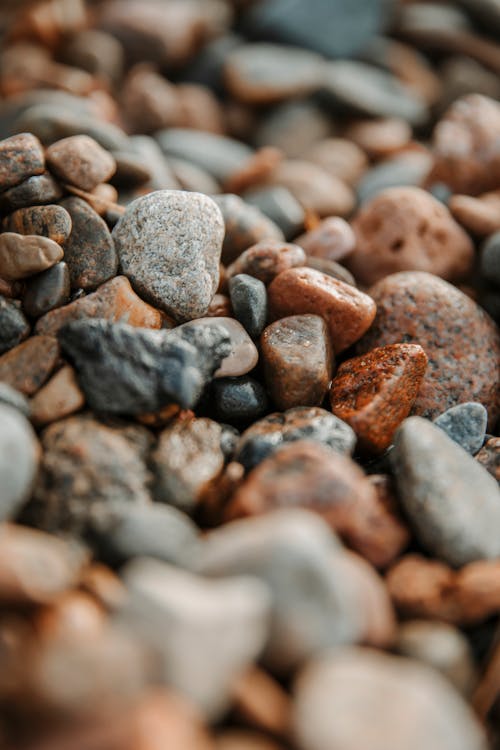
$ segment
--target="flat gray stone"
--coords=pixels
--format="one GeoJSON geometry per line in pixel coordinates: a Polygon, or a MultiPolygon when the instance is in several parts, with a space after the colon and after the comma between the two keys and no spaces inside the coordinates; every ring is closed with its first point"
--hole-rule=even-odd
{"type": "Polygon", "coordinates": [[[455,442],[472,455],[476,454],[482,447],[485,437],[487,427],[488,415],[487,411],[481,403],[475,402],[467,402],[450,408],[434,420],[434,424],[439,427],[455,442]]]}

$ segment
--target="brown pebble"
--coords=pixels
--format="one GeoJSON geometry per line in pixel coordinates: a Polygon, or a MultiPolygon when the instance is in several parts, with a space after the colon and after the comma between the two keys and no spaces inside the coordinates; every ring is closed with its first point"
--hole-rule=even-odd
{"type": "Polygon", "coordinates": [[[358,438],[358,448],[368,453],[380,453],[390,446],[397,428],[409,414],[417,396],[427,365],[427,357],[421,346],[414,344],[396,344],[377,348],[341,364],[333,381],[330,392],[330,400],[332,412],[352,427],[358,438]]]}
{"type": "Polygon", "coordinates": [[[38,175],[44,172],[45,162],[42,144],[37,137],[30,133],[20,133],[0,141],[0,191],[4,191],[21,183],[32,176],[38,175]]]}
{"type": "Polygon", "coordinates": [[[308,256],[335,261],[343,260],[347,256],[354,251],[356,244],[356,237],[350,225],[344,220],[339,217],[330,217],[323,220],[315,227],[297,238],[295,242],[302,247],[308,256]]]}
{"type": "Polygon", "coordinates": [[[0,275],[7,280],[14,281],[30,277],[46,270],[62,260],[64,253],[60,245],[48,238],[36,235],[24,235],[11,232],[2,232],[0,236],[0,275]]]}
{"type": "Polygon", "coordinates": [[[11,212],[20,208],[41,204],[51,204],[57,202],[63,196],[63,190],[57,181],[48,173],[44,173],[29,178],[17,185],[7,190],[0,195],[0,210],[5,213],[11,212]]]}
{"type": "Polygon", "coordinates": [[[69,301],[71,288],[70,287],[70,277],[67,263],[61,262],[56,264],[51,268],[32,278],[27,281],[23,298],[23,310],[29,317],[37,318],[52,310],[65,304],[69,301]]]}
{"type": "Polygon", "coordinates": [[[225,192],[230,193],[242,193],[256,185],[258,186],[272,176],[274,171],[284,158],[282,151],[271,146],[261,148],[253,154],[242,164],[240,168],[233,172],[224,180],[223,187],[225,192]]]}
{"type": "Polygon", "coordinates": [[[289,731],[291,715],[291,699],[280,684],[261,668],[255,666],[247,670],[235,683],[233,690],[235,708],[238,714],[252,725],[276,736],[286,737],[289,731]]]}
{"type": "Polygon", "coordinates": [[[67,211],[62,206],[56,205],[48,205],[46,206],[35,206],[18,209],[6,218],[3,223],[4,229],[9,232],[15,232],[24,235],[40,235],[49,239],[59,244],[63,244],[70,234],[72,225],[71,218],[67,211]]]}
{"type": "Polygon", "coordinates": [[[384,190],[364,204],[353,220],[352,227],[356,236],[356,251],[348,258],[347,265],[358,281],[364,284],[372,284],[389,274],[406,270],[426,271],[446,279],[461,278],[471,270],[474,258],[474,250],[471,240],[465,232],[455,221],[446,207],[426,191],[416,187],[396,187],[384,190]]]}
{"type": "Polygon", "coordinates": [[[480,401],[488,411],[490,425],[494,424],[499,413],[500,359],[500,335],[494,323],[478,305],[453,286],[431,274],[416,272],[406,272],[391,275],[380,281],[369,290],[377,306],[377,314],[370,330],[357,345],[357,352],[365,353],[376,347],[397,343],[412,343],[421,345],[429,360],[427,370],[412,412],[428,418],[434,418],[456,404],[468,401],[480,401]]]}
{"type": "Polygon", "coordinates": [[[62,326],[71,321],[87,318],[102,318],[115,322],[122,322],[133,326],[158,329],[162,327],[162,316],[160,312],[146,303],[135,294],[128,280],[122,276],[117,276],[100,287],[94,292],[78,299],[64,306],[49,312],[37,321],[36,332],[46,334],[55,335],[62,326]]]}
{"type": "Polygon", "coordinates": [[[297,406],[320,406],[330,384],[334,359],[327,326],[321,317],[314,315],[297,315],[280,319],[266,328],[261,337],[261,351],[267,388],[277,408],[284,411],[297,406]]]}
{"type": "Polygon", "coordinates": [[[307,160],[317,164],[333,176],[342,180],[349,185],[355,185],[369,166],[366,155],[356,144],[349,140],[340,138],[329,138],[315,142],[304,155],[307,160]]]}
{"type": "Polygon", "coordinates": [[[232,308],[230,298],[224,294],[217,293],[213,297],[206,314],[207,317],[232,317],[232,308]]]}
{"type": "Polygon", "coordinates": [[[493,437],[488,440],[483,447],[475,457],[497,480],[500,484],[500,437],[493,437]]]}
{"type": "Polygon", "coordinates": [[[175,87],[178,103],[178,109],[177,116],[181,118],[180,126],[184,127],[202,130],[213,133],[224,134],[224,111],[216,95],[206,86],[193,83],[178,83],[175,87]]]}
{"type": "Polygon", "coordinates": [[[116,169],[116,164],[110,153],[104,149],[90,136],[82,134],[68,137],[58,141],[49,146],[46,151],[47,162],[50,169],[62,182],[72,184],[86,191],[92,191],[100,182],[106,182],[114,173],[116,169]]]}
{"type": "Polygon", "coordinates": [[[500,229],[500,191],[495,191],[490,193],[486,193],[478,197],[463,195],[455,195],[451,197],[448,205],[451,212],[455,219],[470,232],[480,237],[484,237],[494,233],[500,229]]]}
{"type": "Polygon", "coordinates": [[[355,197],[351,188],[340,179],[331,175],[321,167],[311,162],[299,160],[290,160],[282,163],[275,170],[270,178],[271,183],[287,188],[305,209],[312,211],[322,217],[333,216],[348,216],[355,207],[355,197]]]}
{"type": "Polygon", "coordinates": [[[398,118],[379,119],[354,122],[345,132],[345,137],[355,143],[367,153],[369,157],[376,159],[389,156],[407,146],[412,137],[412,128],[406,121],[398,118]]]}
{"type": "Polygon", "coordinates": [[[284,317],[289,315],[310,313],[321,315],[327,324],[335,353],[339,353],[357,341],[370,326],[375,316],[376,306],[372,298],[353,287],[313,269],[307,268],[294,268],[279,274],[269,286],[268,293],[269,304],[274,318],[284,317]]]}
{"type": "Polygon", "coordinates": [[[243,273],[250,275],[260,280],[267,285],[280,273],[290,268],[304,266],[306,258],[303,249],[297,244],[286,243],[277,240],[269,239],[256,243],[243,252],[227,269],[227,277],[231,277],[243,273]]]}
{"type": "Polygon", "coordinates": [[[75,372],[71,366],[67,365],[59,370],[38,392],[30,403],[30,419],[37,426],[43,426],[68,416],[80,410],[85,405],[85,398],[77,383],[75,372]]]}
{"type": "Polygon", "coordinates": [[[6,383],[29,397],[36,393],[52,373],[60,357],[60,349],[56,339],[49,336],[42,335],[32,337],[12,349],[0,357],[0,380],[6,383]]]}

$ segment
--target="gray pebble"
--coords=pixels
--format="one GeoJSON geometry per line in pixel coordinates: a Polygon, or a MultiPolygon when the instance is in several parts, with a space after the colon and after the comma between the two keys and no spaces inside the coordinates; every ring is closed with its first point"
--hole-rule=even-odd
{"type": "Polygon", "coordinates": [[[263,282],[247,274],[238,274],[229,279],[228,283],[231,303],[235,317],[241,323],[252,338],[257,338],[261,333],[266,324],[268,307],[266,287],[263,282]]]}
{"type": "Polygon", "coordinates": [[[500,232],[496,232],[488,238],[482,247],[480,258],[480,268],[482,276],[489,281],[496,285],[500,285],[500,232]]]}
{"type": "Polygon", "coordinates": [[[15,407],[3,402],[0,405],[0,521],[12,520],[28,498],[35,478],[38,466],[40,451],[38,441],[31,425],[24,415],[15,407]]]}
{"type": "Polygon", "coordinates": [[[226,229],[223,244],[221,261],[226,265],[232,263],[240,254],[253,245],[265,239],[284,240],[284,236],[280,228],[272,221],[258,208],[243,201],[239,196],[231,194],[213,196],[222,213],[226,229]]]}
{"type": "Polygon", "coordinates": [[[467,402],[450,408],[434,420],[434,424],[439,427],[455,442],[472,455],[476,454],[482,447],[485,437],[487,427],[488,415],[487,411],[481,403],[475,402],[467,402]]]}
{"type": "Polygon", "coordinates": [[[252,421],[262,416],[268,409],[269,401],[266,391],[260,382],[249,376],[221,378],[214,381],[212,385],[213,401],[213,406],[218,420],[228,422],[252,421]]]}
{"type": "Polygon", "coordinates": [[[20,302],[8,299],[0,295],[0,355],[17,345],[29,335],[30,329],[29,323],[20,308],[20,302]]]}
{"type": "Polygon", "coordinates": [[[271,186],[252,189],[244,193],[243,197],[246,202],[258,208],[281,229],[286,239],[290,240],[299,235],[304,228],[305,216],[305,212],[302,206],[287,188],[280,186],[271,186]]]}

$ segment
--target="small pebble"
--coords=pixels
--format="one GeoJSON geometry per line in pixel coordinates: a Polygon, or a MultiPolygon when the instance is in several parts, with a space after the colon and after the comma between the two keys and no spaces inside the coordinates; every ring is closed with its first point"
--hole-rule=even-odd
{"type": "Polygon", "coordinates": [[[214,196],[214,200],[221,210],[225,225],[226,231],[223,243],[221,260],[227,266],[237,259],[244,251],[263,240],[284,241],[284,236],[280,228],[273,222],[258,208],[244,202],[239,196],[228,194],[229,195],[214,196]]]}
{"type": "Polygon", "coordinates": [[[277,408],[284,411],[293,407],[308,406],[320,406],[330,385],[334,363],[334,359],[328,331],[325,321],[317,315],[297,315],[280,319],[266,328],[261,336],[261,351],[267,388],[277,408]]]}
{"type": "Polygon", "coordinates": [[[474,402],[467,402],[450,408],[434,420],[434,424],[442,429],[449,437],[466,451],[473,455],[479,451],[483,444],[486,432],[488,417],[487,411],[482,404],[474,402]]]}
{"type": "Polygon", "coordinates": [[[344,136],[364,150],[370,158],[383,158],[407,146],[412,136],[412,129],[406,120],[398,118],[383,118],[374,120],[366,120],[354,122],[347,130],[344,136]]]}
{"type": "Polygon", "coordinates": [[[344,220],[339,217],[330,217],[323,220],[314,228],[296,238],[295,242],[304,250],[307,256],[334,261],[341,261],[353,252],[356,246],[356,238],[354,233],[349,224],[344,220]]]}
{"type": "Polygon", "coordinates": [[[67,417],[83,408],[86,399],[78,385],[74,370],[69,365],[65,365],[42,387],[30,401],[30,410],[31,420],[38,428],[67,417]]]}
{"type": "Polygon", "coordinates": [[[259,209],[272,221],[281,229],[286,239],[290,240],[298,234],[303,227],[305,219],[305,214],[304,209],[288,189],[278,186],[271,186],[269,187],[255,187],[245,192],[243,197],[245,202],[259,209]]]}
{"type": "Polygon", "coordinates": [[[17,185],[7,190],[0,195],[0,212],[9,213],[15,210],[40,204],[53,204],[62,198],[63,192],[60,186],[49,173],[44,173],[29,178],[17,185]]]}
{"type": "Polygon", "coordinates": [[[305,265],[306,257],[303,249],[299,245],[281,242],[276,240],[262,240],[244,251],[227,269],[228,278],[241,274],[247,274],[261,281],[267,285],[280,273],[291,268],[305,265]]]}
{"type": "Polygon", "coordinates": [[[46,237],[62,246],[71,233],[72,222],[71,217],[65,209],[59,205],[48,205],[46,206],[35,206],[18,209],[4,219],[3,225],[5,230],[9,232],[14,232],[25,235],[38,235],[46,237]]]}
{"type": "Polygon", "coordinates": [[[222,361],[221,365],[214,373],[214,378],[229,377],[234,377],[247,374],[257,365],[259,354],[255,345],[241,324],[235,318],[214,315],[213,317],[199,318],[176,328],[179,333],[185,330],[195,330],[199,328],[212,327],[216,325],[222,327],[230,340],[231,351],[222,361]]]}
{"type": "Polygon", "coordinates": [[[0,380],[15,388],[26,396],[31,396],[38,391],[54,370],[60,358],[60,349],[56,339],[48,336],[34,336],[0,356],[0,380]]]}
{"type": "Polygon", "coordinates": [[[480,270],[483,277],[497,286],[500,286],[500,231],[489,237],[483,245],[481,249],[480,262],[480,270]]]}
{"type": "Polygon", "coordinates": [[[265,389],[258,381],[248,376],[243,376],[236,378],[220,378],[215,380],[212,385],[213,401],[213,406],[218,419],[229,423],[256,420],[268,411],[268,399],[265,389]]]}
{"type": "Polygon", "coordinates": [[[266,288],[263,282],[247,274],[242,273],[235,275],[230,278],[228,283],[231,303],[236,319],[241,323],[252,338],[257,338],[262,331],[266,323],[267,315],[267,295],[266,288]]]}
{"type": "Polygon", "coordinates": [[[4,231],[0,236],[0,275],[7,280],[20,280],[34,275],[43,272],[62,260],[64,254],[61,246],[48,238],[36,235],[23,235],[4,231]]]}
{"type": "Polygon", "coordinates": [[[322,166],[327,172],[354,187],[367,168],[368,164],[367,158],[363,151],[351,141],[343,138],[328,138],[313,142],[310,147],[304,154],[306,159],[322,166]]]}
{"type": "Polygon", "coordinates": [[[10,520],[14,518],[30,495],[37,473],[40,456],[40,447],[35,434],[28,420],[17,408],[3,402],[0,405],[0,484],[1,488],[0,503],[0,521],[10,520]]]}
{"type": "Polygon", "coordinates": [[[116,172],[116,163],[110,153],[102,148],[94,139],[86,135],[75,135],[58,141],[49,146],[46,151],[47,164],[52,172],[64,183],[68,183],[86,191],[91,191],[100,183],[105,182],[116,172]]]}
{"type": "Polygon", "coordinates": [[[500,230],[500,221],[499,217],[500,205],[500,191],[494,191],[478,197],[467,196],[458,194],[451,196],[448,202],[448,206],[456,221],[466,228],[469,233],[481,237],[485,237],[500,230]]]}
{"type": "Polygon", "coordinates": [[[45,167],[45,161],[42,144],[32,133],[19,133],[0,141],[0,191],[5,191],[23,182],[33,176],[43,174],[45,167]]]}
{"type": "Polygon", "coordinates": [[[37,318],[56,308],[60,307],[69,302],[71,289],[70,284],[70,276],[67,264],[64,262],[59,262],[47,270],[27,281],[22,303],[23,310],[28,317],[37,318]]]}
{"type": "Polygon", "coordinates": [[[500,541],[496,530],[500,521],[500,490],[497,483],[486,470],[443,432],[429,421],[418,417],[411,417],[403,422],[397,433],[391,459],[399,498],[414,530],[423,546],[436,557],[453,566],[460,566],[472,561],[500,557],[500,541]]]}
{"type": "Polygon", "coordinates": [[[331,175],[320,166],[304,160],[287,160],[278,165],[271,175],[272,183],[287,188],[305,209],[322,217],[337,216],[348,216],[355,207],[356,200],[352,189],[340,179],[331,175]]]}
{"type": "Polygon", "coordinates": [[[16,346],[22,341],[27,338],[30,332],[30,327],[27,320],[21,311],[19,302],[8,299],[0,295],[0,355],[16,346]]]}

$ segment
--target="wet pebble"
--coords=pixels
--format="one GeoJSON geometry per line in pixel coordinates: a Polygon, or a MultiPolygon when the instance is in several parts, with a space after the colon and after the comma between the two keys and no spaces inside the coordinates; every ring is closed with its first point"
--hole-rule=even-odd
{"type": "Polygon", "coordinates": [[[33,176],[43,173],[45,168],[45,159],[42,145],[36,136],[30,133],[19,133],[0,141],[0,191],[5,191],[23,182],[33,176]]]}
{"type": "Polygon", "coordinates": [[[116,170],[116,163],[110,153],[104,149],[92,138],[86,135],[75,135],[58,141],[49,146],[46,151],[46,157],[48,166],[61,182],[68,183],[86,191],[91,191],[100,183],[107,182],[116,170]]]}
{"type": "Polygon", "coordinates": [[[486,432],[488,417],[487,411],[482,404],[474,402],[467,402],[450,408],[434,420],[434,424],[442,429],[448,436],[469,453],[473,455],[479,451],[483,444],[486,432]]]}
{"type": "Polygon", "coordinates": [[[257,338],[262,331],[265,325],[267,317],[267,295],[266,288],[263,282],[245,273],[241,273],[231,277],[228,284],[232,309],[237,320],[241,323],[252,338],[257,338]]]}
{"type": "Polygon", "coordinates": [[[236,378],[221,378],[214,381],[212,386],[213,402],[213,407],[219,420],[230,423],[244,421],[250,421],[260,418],[268,409],[268,398],[265,390],[259,382],[250,376],[244,376],[236,378]]]}
{"type": "Polygon", "coordinates": [[[16,346],[28,336],[30,332],[30,327],[28,322],[21,310],[19,302],[8,299],[0,295],[0,355],[16,346]]]}
{"type": "Polygon", "coordinates": [[[37,392],[53,371],[60,357],[60,349],[56,339],[48,336],[34,336],[0,356],[0,380],[15,388],[25,395],[30,396],[37,392]]]}
{"type": "Polygon", "coordinates": [[[3,401],[0,405],[0,483],[1,487],[0,516],[2,521],[13,519],[30,495],[38,468],[40,456],[40,447],[35,434],[28,420],[19,410],[3,401]]]}
{"type": "Polygon", "coordinates": [[[267,285],[280,273],[291,268],[305,265],[306,257],[303,249],[297,244],[286,243],[270,239],[261,241],[245,250],[227,269],[228,278],[241,274],[247,274],[261,281],[267,285]]]}
{"type": "Polygon", "coordinates": [[[0,236],[0,275],[7,280],[20,280],[42,272],[50,268],[62,259],[64,254],[61,246],[48,238],[36,235],[23,235],[10,232],[2,232],[0,236]]]}
{"type": "Polygon", "coordinates": [[[50,268],[27,281],[22,303],[23,310],[25,314],[32,318],[37,318],[54,309],[62,306],[69,302],[71,289],[70,284],[70,276],[67,264],[64,262],[59,262],[50,268]]]}
{"type": "Polygon", "coordinates": [[[49,205],[45,206],[33,206],[19,209],[6,217],[3,223],[4,229],[9,232],[15,232],[24,235],[38,235],[46,237],[60,245],[64,244],[70,234],[72,225],[71,218],[67,211],[60,205],[49,205]]]}

